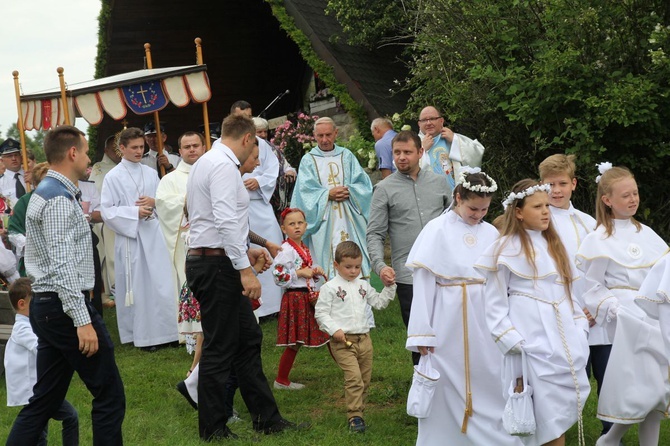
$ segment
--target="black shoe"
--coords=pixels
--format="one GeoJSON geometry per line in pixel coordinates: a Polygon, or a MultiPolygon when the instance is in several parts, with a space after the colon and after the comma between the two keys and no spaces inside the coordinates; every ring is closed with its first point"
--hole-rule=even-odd
{"type": "Polygon", "coordinates": [[[280,420],[268,427],[263,428],[262,430],[264,434],[268,435],[282,432],[286,430],[305,430],[311,428],[311,423],[307,422],[303,422],[299,424],[294,423],[282,418],[280,420]]]}
{"type": "Polygon", "coordinates": [[[349,424],[349,429],[351,432],[360,433],[364,433],[366,429],[366,426],[364,420],[360,417],[356,416],[349,419],[348,426],[349,424]]]}
{"type": "Polygon", "coordinates": [[[160,348],[157,346],[147,346],[143,347],[140,347],[140,351],[141,350],[145,352],[154,353],[160,348]]]}
{"type": "Polygon", "coordinates": [[[192,399],[186,387],[186,385],[184,381],[180,381],[176,386],[176,388],[185,398],[192,407],[196,410],[198,410],[198,406],[196,402],[192,399]]]}
{"type": "Polygon", "coordinates": [[[234,433],[226,426],[224,429],[220,429],[216,431],[208,438],[204,440],[209,442],[216,441],[225,439],[234,440],[238,439],[240,437],[234,433]]]}

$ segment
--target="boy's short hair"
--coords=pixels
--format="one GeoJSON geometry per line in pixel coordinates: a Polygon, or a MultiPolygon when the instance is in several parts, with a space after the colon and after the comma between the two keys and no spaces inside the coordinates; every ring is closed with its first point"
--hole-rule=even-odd
{"type": "Polygon", "coordinates": [[[359,246],[355,242],[348,240],[350,241],[344,241],[338,244],[336,248],[335,255],[335,261],[340,263],[344,257],[348,258],[355,259],[362,257],[362,252],[359,246]]]}
{"type": "Polygon", "coordinates": [[[22,277],[17,279],[9,285],[8,292],[9,298],[13,308],[18,311],[18,304],[19,300],[24,299],[31,296],[32,290],[31,282],[29,278],[25,277],[22,277]]]}
{"type": "Polygon", "coordinates": [[[543,179],[555,175],[567,174],[571,180],[576,177],[576,167],[575,160],[576,156],[573,154],[568,155],[562,154],[555,154],[548,157],[540,163],[539,170],[540,178],[543,179]]]}

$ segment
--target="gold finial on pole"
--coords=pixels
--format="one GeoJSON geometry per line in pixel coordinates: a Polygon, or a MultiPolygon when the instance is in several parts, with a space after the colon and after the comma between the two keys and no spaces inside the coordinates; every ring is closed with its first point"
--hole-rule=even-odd
{"type": "MultiPolygon", "coordinates": [[[[24,129],[23,115],[21,107],[20,94],[19,79],[18,81],[19,72],[15,70],[12,74],[13,75],[15,90],[17,109],[18,116],[17,125],[21,147],[22,162],[25,173],[28,169],[27,153],[24,129]]],[[[30,183],[26,182],[26,191],[29,192],[31,191],[31,187],[30,183]]]]}
{"type": "Polygon", "coordinates": [[[65,70],[61,67],[58,67],[57,70],[59,78],[60,87],[61,93],[61,99],[63,106],[65,122],[66,125],[72,125],[69,114],[69,109],[67,100],[65,83],[63,74],[65,70]]]}
{"type": "MultiPolygon", "coordinates": [[[[159,113],[157,111],[153,112],[156,133],[156,137],[158,145],[158,156],[161,156],[163,153],[163,134],[160,127],[159,113]]],[[[145,53],[147,68],[151,69],[153,68],[151,56],[151,46],[148,42],[144,44],[145,53]]],[[[160,168],[161,177],[165,175],[165,168],[162,164],[158,167],[160,168]]]]}
{"type": "MultiPolygon", "coordinates": [[[[208,109],[207,102],[203,102],[202,106],[204,126],[205,132],[206,150],[209,150],[211,147],[211,139],[210,135],[209,122],[208,109]]],[[[203,65],[202,47],[201,45],[202,39],[198,37],[194,41],[196,45],[196,61],[197,65],[203,65]]]]}

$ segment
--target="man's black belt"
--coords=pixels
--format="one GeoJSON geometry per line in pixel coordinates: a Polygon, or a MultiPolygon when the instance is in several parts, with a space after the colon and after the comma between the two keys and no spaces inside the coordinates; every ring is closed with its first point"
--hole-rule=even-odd
{"type": "Polygon", "coordinates": [[[221,248],[190,248],[187,253],[188,256],[226,256],[225,250],[221,248]]]}

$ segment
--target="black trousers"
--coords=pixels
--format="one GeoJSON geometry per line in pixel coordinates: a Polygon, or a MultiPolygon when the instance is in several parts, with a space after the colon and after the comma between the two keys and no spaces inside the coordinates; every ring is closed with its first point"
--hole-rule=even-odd
{"type": "Polygon", "coordinates": [[[98,338],[99,348],[97,353],[88,358],[79,351],[79,339],[71,318],[64,313],[61,302],[56,293],[36,293],[30,301],[30,320],[32,328],[38,338],[37,363],[37,380],[29,404],[20,411],[14,423],[6,444],[10,446],[25,446],[37,444],[40,436],[49,419],[61,408],[75,370],[93,396],[92,411],[93,445],[122,445],[122,424],[125,413],[125,395],[122,381],[115,362],[113,342],[99,314],[87,301],[87,307],[98,338]]]}
{"type": "MultiPolygon", "coordinates": [[[[587,375],[590,377],[592,373],[597,383],[597,394],[599,397],[605,372],[611,351],[613,345],[609,345],[594,345],[590,346],[590,353],[587,364],[587,375]]],[[[608,432],[612,426],[611,422],[601,420],[602,428],[602,434],[608,432]]]]}
{"type": "Polygon", "coordinates": [[[201,320],[204,340],[200,364],[198,390],[199,434],[203,440],[207,440],[225,428],[228,416],[226,408],[226,386],[233,363],[237,374],[240,393],[252,417],[254,429],[259,430],[272,425],[282,419],[262,368],[261,355],[262,331],[254,316],[249,299],[243,295],[239,272],[234,269],[229,258],[224,256],[186,256],[186,275],[188,284],[200,304],[201,320]]]}
{"type": "MultiPolygon", "coordinates": [[[[397,288],[396,293],[397,293],[401,311],[401,315],[406,328],[408,327],[413,296],[413,285],[409,284],[397,283],[397,288]]],[[[411,352],[413,365],[417,365],[419,361],[421,355],[417,352],[411,352]]]]}

